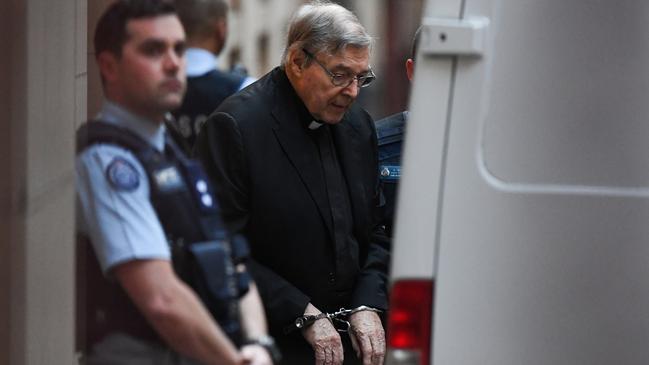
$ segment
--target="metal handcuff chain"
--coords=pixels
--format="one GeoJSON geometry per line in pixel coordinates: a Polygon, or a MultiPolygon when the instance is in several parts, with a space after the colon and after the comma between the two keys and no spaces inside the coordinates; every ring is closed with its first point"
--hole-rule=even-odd
{"type": "Polygon", "coordinates": [[[332,313],[320,313],[316,315],[304,315],[297,318],[292,326],[288,326],[284,331],[288,333],[295,329],[304,329],[310,326],[318,320],[327,318],[338,332],[347,333],[354,332],[353,326],[351,324],[348,319],[352,314],[363,311],[372,311],[380,314],[382,311],[378,309],[363,305],[353,309],[349,309],[341,308],[337,311],[332,313]]]}
{"type": "Polygon", "coordinates": [[[338,327],[334,322],[334,326],[338,332],[343,332],[347,333],[351,331],[353,334],[354,329],[349,321],[349,317],[355,313],[363,311],[370,311],[378,313],[382,312],[381,310],[363,305],[353,309],[348,309],[342,308],[338,311],[332,314],[332,320],[339,323],[340,327],[338,327]]]}

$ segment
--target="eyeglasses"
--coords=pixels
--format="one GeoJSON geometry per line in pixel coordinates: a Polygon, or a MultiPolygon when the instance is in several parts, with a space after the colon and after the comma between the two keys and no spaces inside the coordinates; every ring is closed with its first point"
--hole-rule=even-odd
{"type": "Polygon", "coordinates": [[[368,86],[377,78],[371,69],[365,73],[353,76],[345,73],[335,73],[327,69],[323,64],[318,61],[312,53],[303,48],[302,50],[306,55],[308,57],[312,58],[327,74],[330,78],[333,85],[339,87],[347,87],[352,84],[356,79],[358,88],[363,88],[368,86]]]}

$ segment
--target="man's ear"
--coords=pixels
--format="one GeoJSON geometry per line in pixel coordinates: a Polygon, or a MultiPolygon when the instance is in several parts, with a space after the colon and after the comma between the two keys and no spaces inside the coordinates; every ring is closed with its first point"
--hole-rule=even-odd
{"type": "Polygon", "coordinates": [[[294,48],[289,51],[288,58],[286,65],[294,75],[301,75],[304,69],[304,65],[306,60],[306,56],[302,49],[294,48]]]}
{"type": "Polygon", "coordinates": [[[108,82],[116,79],[118,75],[117,64],[117,58],[112,52],[104,51],[97,56],[97,63],[101,74],[104,80],[108,82]]]}
{"type": "Polygon", "coordinates": [[[414,67],[415,69],[414,60],[409,58],[406,61],[405,65],[407,77],[410,80],[408,81],[412,81],[414,77],[414,67]]]}
{"type": "Polygon", "coordinates": [[[228,30],[228,24],[226,18],[220,18],[214,22],[214,32],[215,50],[214,50],[217,55],[221,53],[221,52],[225,46],[227,40],[228,30]]]}

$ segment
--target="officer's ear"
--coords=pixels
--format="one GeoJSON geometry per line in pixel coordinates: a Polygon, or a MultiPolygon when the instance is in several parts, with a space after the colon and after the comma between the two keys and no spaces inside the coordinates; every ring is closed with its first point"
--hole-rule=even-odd
{"type": "Polygon", "coordinates": [[[117,68],[118,61],[116,56],[111,52],[107,51],[103,51],[98,55],[96,56],[97,62],[102,78],[105,82],[109,82],[115,80],[117,76],[118,69],[117,68]]]}
{"type": "Polygon", "coordinates": [[[406,61],[405,65],[407,77],[409,81],[412,81],[414,77],[414,68],[415,70],[414,60],[409,58],[406,61]]]}
{"type": "Polygon", "coordinates": [[[217,19],[213,22],[213,37],[214,45],[215,49],[214,50],[216,54],[220,54],[224,47],[226,43],[228,33],[228,29],[227,18],[224,17],[217,19]]]}

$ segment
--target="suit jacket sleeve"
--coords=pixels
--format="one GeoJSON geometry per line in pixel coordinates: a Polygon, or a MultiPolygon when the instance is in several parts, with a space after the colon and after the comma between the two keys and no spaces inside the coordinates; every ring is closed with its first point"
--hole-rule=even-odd
{"type": "Polygon", "coordinates": [[[361,271],[352,297],[351,308],[365,305],[383,310],[388,310],[387,284],[388,278],[388,269],[390,258],[390,254],[386,242],[390,242],[385,234],[383,229],[379,224],[375,224],[373,229],[367,249],[363,254],[365,260],[363,261],[361,271]]]}
{"type": "MultiPolygon", "coordinates": [[[[245,234],[250,215],[250,197],[249,192],[250,178],[246,160],[246,152],[241,133],[236,122],[232,116],[223,112],[217,112],[210,117],[203,126],[198,136],[195,152],[202,162],[214,186],[218,200],[222,208],[223,218],[228,227],[232,232],[245,234]]],[[[283,326],[294,321],[297,316],[302,315],[306,306],[310,301],[309,297],[272,270],[254,260],[254,247],[252,257],[247,265],[254,278],[265,307],[268,320],[271,326],[283,326]]]]}
{"type": "Polygon", "coordinates": [[[370,230],[369,239],[366,247],[361,247],[361,257],[363,257],[361,271],[357,281],[351,304],[352,308],[365,305],[384,310],[388,309],[387,285],[390,256],[390,239],[386,234],[380,221],[380,213],[382,193],[378,175],[378,146],[374,124],[370,116],[365,111],[364,116],[371,131],[370,135],[370,149],[372,153],[372,173],[374,184],[374,192],[372,201],[371,212],[368,216],[370,220],[370,230]]]}

